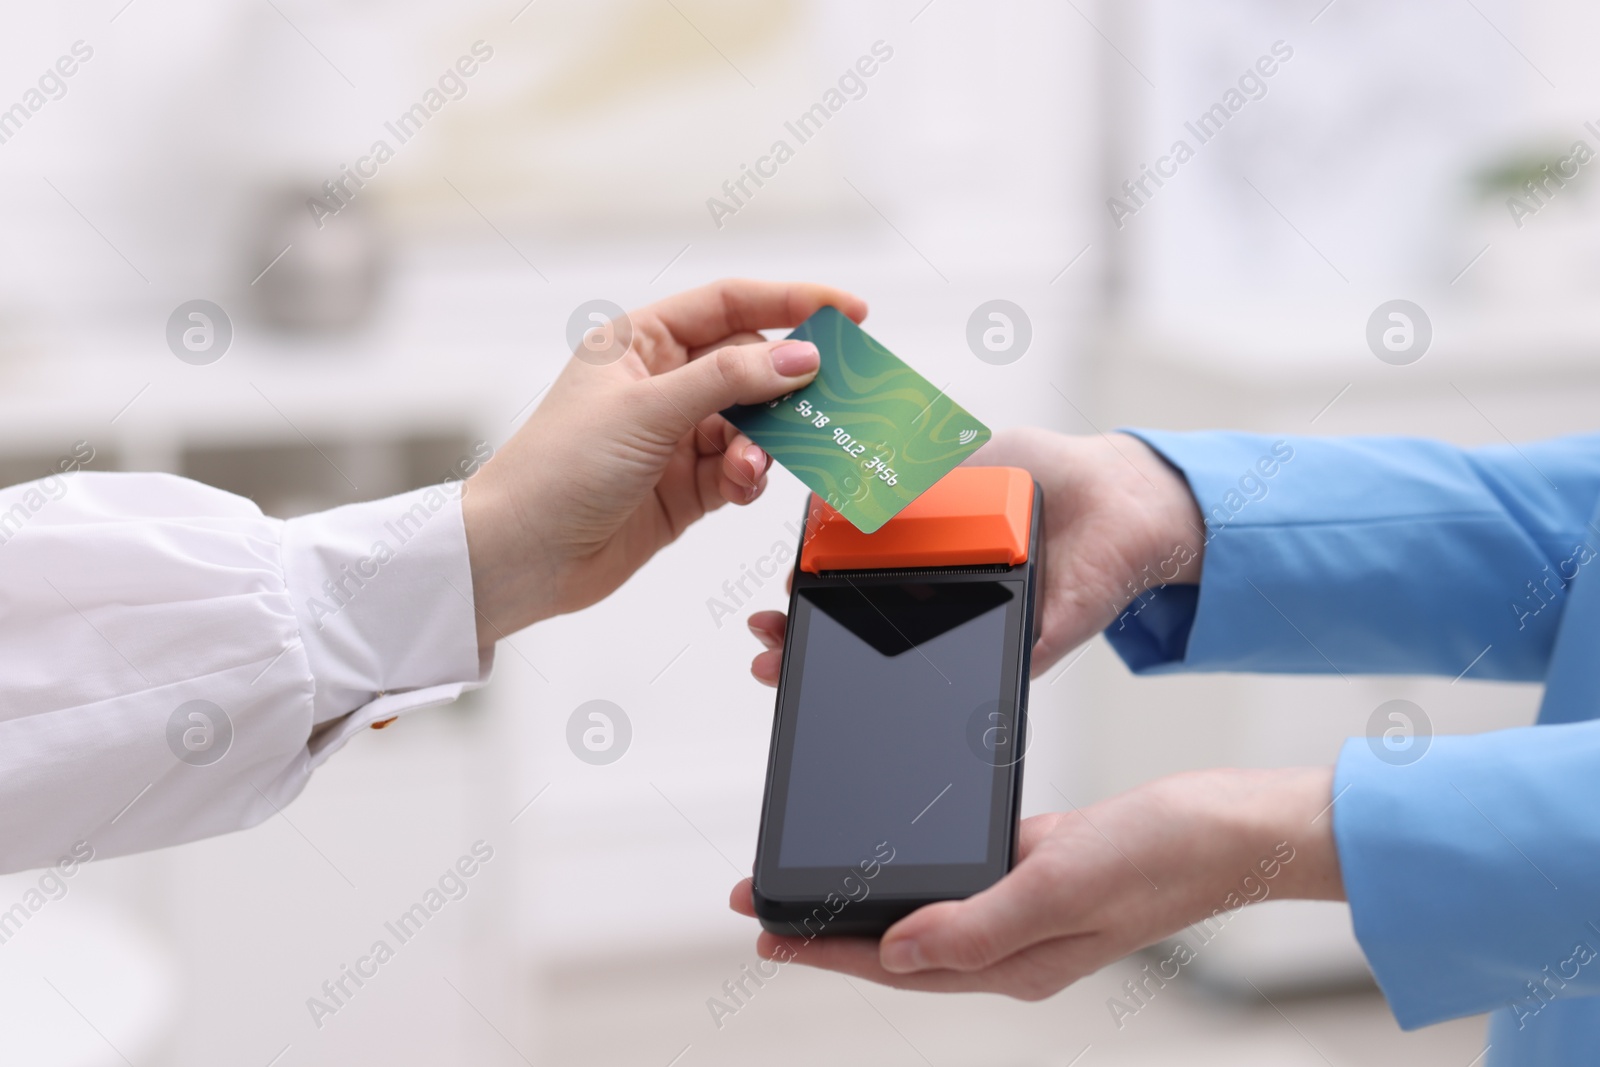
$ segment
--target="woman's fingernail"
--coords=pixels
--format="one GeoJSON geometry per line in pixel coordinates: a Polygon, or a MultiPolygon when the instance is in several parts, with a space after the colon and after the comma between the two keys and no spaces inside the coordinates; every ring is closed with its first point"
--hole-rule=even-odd
{"type": "Polygon", "coordinates": [[[743,453],[743,458],[752,471],[753,477],[758,478],[765,473],[767,459],[764,452],[760,447],[752,444],[746,447],[743,453]]]}
{"type": "Polygon", "coordinates": [[[895,973],[908,973],[926,969],[927,964],[917,940],[904,939],[892,942],[882,948],[880,961],[885,970],[895,973]]]}
{"type": "Polygon", "coordinates": [[[792,341],[779,345],[770,351],[773,365],[778,374],[787,377],[801,376],[816,370],[820,362],[819,351],[813,343],[802,341],[792,341]]]}

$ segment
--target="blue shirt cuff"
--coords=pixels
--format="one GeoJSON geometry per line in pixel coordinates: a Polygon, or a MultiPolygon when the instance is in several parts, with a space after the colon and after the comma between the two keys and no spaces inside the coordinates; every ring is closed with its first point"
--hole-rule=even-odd
{"type": "Polygon", "coordinates": [[[1600,823],[1592,815],[1600,806],[1600,720],[1580,723],[1519,728],[1478,735],[1427,737],[1425,730],[1403,753],[1384,748],[1383,738],[1354,738],[1345,743],[1336,769],[1333,824],[1342,877],[1358,940],[1398,1022],[1408,1029],[1499,1007],[1526,1029],[1558,1003],[1600,995],[1600,823]]]}

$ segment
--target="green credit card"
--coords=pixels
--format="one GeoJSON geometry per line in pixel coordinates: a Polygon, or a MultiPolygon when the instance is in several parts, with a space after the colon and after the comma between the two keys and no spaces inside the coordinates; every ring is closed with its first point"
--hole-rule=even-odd
{"type": "Polygon", "coordinates": [[[991,430],[836,309],[830,306],[819,309],[788,336],[816,344],[820,354],[820,371],[810,384],[771,403],[730,407],[722,414],[864,533],[873,533],[991,438],[991,430]]]}

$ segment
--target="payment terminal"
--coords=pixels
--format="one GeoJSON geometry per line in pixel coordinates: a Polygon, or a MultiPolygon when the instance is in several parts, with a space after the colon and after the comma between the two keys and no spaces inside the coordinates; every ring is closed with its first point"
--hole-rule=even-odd
{"type": "Polygon", "coordinates": [[[766,929],[791,936],[874,935],[924,903],[970,896],[999,880],[1014,863],[1037,583],[1043,578],[1043,496],[1028,472],[1019,468],[958,466],[870,536],[812,495],[793,580],[753,882],[755,911],[766,929]]]}

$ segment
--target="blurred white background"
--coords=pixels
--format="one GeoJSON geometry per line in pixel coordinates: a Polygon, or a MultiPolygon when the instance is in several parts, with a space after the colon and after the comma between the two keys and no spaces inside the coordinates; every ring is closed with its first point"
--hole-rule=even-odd
{"type": "MultiPolygon", "coordinates": [[[[869,299],[868,329],[991,425],[1233,427],[1280,433],[1425,433],[1468,444],[1591,429],[1600,391],[1600,221],[1588,166],[1518,224],[1505,203],[1521,182],[1583,141],[1600,148],[1600,72],[1588,54],[1600,14],[1576,0],[1368,3],[1351,0],[1020,0],[982,5],[951,0],[461,0],[450,5],[337,0],[93,0],[6,8],[0,32],[0,119],[0,474],[7,483],[41,475],[79,439],[93,444],[96,469],[173,470],[247,495],[282,517],[440,480],[479,441],[502,443],[567,357],[566,317],[594,297],[630,306],[728,274],[825,280],[869,299]],[[708,204],[879,41],[893,57],[721,227],[708,204]],[[1236,115],[1118,226],[1106,202],[1159,157],[1276,42],[1293,52],[1236,115]],[[1370,312],[1393,297],[1418,301],[1434,324],[1430,352],[1410,367],[1380,363],[1364,339],[1370,312]],[[191,367],[167,350],[167,316],[191,298],[220,303],[235,327],[224,359],[191,367]],[[967,316],[993,297],[1022,305],[1034,332],[1023,359],[994,367],[967,349],[967,316]],[[387,129],[478,41],[493,54],[405,144],[387,129]],[[304,204],[382,138],[395,153],[321,231],[304,204]],[[93,54],[31,106],[27,93],[78,41],[93,54]]],[[[755,645],[737,621],[714,622],[706,601],[780,537],[804,494],[781,469],[759,505],[717,513],[601,605],[503,642],[493,683],[468,699],[352,742],[283,815],[252,831],[150,855],[93,863],[0,953],[0,1059],[32,1065],[810,1064],[827,1060],[935,1065],[1468,1063],[1483,1048],[1480,1019],[1401,1035],[1363,974],[1343,907],[1269,905],[1246,912],[1200,967],[1119,1030],[1105,1006],[1137,963],[1118,964],[1042,1004],[902,994],[789,967],[719,1029],[705,1006],[753,955],[754,925],[726,911],[726,891],[752,858],[773,698],[746,673],[755,645]],[[320,1028],[305,1004],[477,840],[495,851],[469,890],[320,1028]],[[589,767],[565,747],[566,718],[589,699],[614,700],[632,718],[633,746],[619,763],[589,767]]],[[[1525,687],[1414,679],[1131,678],[1100,640],[1036,684],[1024,814],[1084,803],[1184,767],[1328,762],[1385,699],[1414,699],[1444,733],[1529,722],[1538,694],[1525,687]]],[[[781,583],[771,581],[749,607],[782,606],[781,583]]],[[[0,878],[0,909],[34,881],[0,878]]]]}

